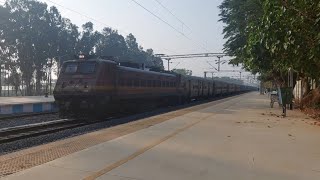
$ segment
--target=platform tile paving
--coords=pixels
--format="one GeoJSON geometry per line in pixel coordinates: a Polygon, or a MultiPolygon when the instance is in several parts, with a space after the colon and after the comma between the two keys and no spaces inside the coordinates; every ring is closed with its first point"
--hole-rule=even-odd
{"type": "Polygon", "coordinates": [[[35,103],[50,102],[54,102],[54,100],[53,96],[46,97],[42,96],[18,96],[14,97],[0,97],[0,106],[5,105],[22,104],[35,103]]]}

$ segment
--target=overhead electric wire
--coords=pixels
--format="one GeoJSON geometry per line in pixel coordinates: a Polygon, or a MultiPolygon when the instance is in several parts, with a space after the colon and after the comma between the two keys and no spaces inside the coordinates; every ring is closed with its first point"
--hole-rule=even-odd
{"type": "MultiPolygon", "coordinates": [[[[111,26],[101,21],[95,19],[89,16],[75,10],[62,5],[52,1],[53,0],[47,0],[47,1],[52,3],[63,8],[75,13],[86,18],[101,24],[106,26],[112,28],[111,26]]],[[[129,34],[129,33],[123,30],[117,28],[116,30],[125,34],[129,34]]]]}
{"type": "Polygon", "coordinates": [[[130,0],[132,1],[145,10],[151,14],[159,20],[161,21],[176,31],[182,35],[185,36],[183,32],[182,32],[166,21],[164,20],[160,17],[145,7],[141,4],[139,3],[135,0],[130,0]]]}
{"type": "MultiPolygon", "coordinates": [[[[112,27],[111,26],[103,22],[89,16],[80,12],[70,8],[62,5],[51,0],[47,0],[47,1],[70,11],[86,18],[93,21],[104,25],[108,27],[112,27]]],[[[184,34],[184,33],[180,31],[176,28],[158,16],[148,9],[146,8],[142,5],[136,1],[135,0],[131,0],[135,3],[150,13],[158,19],[172,28],[180,34],[189,40],[192,41],[196,43],[196,42],[189,37],[184,34]]],[[[128,34],[127,32],[120,29],[117,29],[118,31],[123,33],[128,34]]],[[[207,51],[209,50],[204,47],[201,47],[205,50],[207,51]]]]}
{"type": "MultiPolygon", "coordinates": [[[[96,22],[105,26],[108,27],[112,28],[111,26],[103,22],[93,18],[87,15],[75,10],[62,5],[51,0],[45,0],[52,3],[63,8],[75,13],[88,19],[92,21],[96,22]]],[[[128,33],[122,30],[118,29],[117,29],[118,31],[123,33],[128,34],[128,33]]]]}
{"type": "Polygon", "coordinates": [[[191,28],[188,26],[179,18],[170,10],[165,6],[158,0],[153,0],[155,1],[163,8],[173,16],[181,23],[191,31],[191,28]]]}
{"type": "Polygon", "coordinates": [[[184,37],[191,41],[192,41],[197,44],[201,46],[201,48],[209,52],[209,50],[200,44],[189,37],[187,36],[182,32],[166,21],[164,20],[160,17],[154,13],[150,10],[145,7],[141,4],[135,0],[130,0],[148,12],[159,20],[167,25],[180,34],[184,37]]]}
{"type": "MultiPolygon", "coordinates": [[[[191,33],[192,33],[192,29],[188,26],[185,24],[187,23],[185,23],[179,18],[170,10],[158,0],[153,0],[155,1],[163,8],[168,12],[175,18],[184,26],[188,28],[191,33]]],[[[200,44],[204,47],[205,47],[207,46],[203,43],[198,43],[200,44]]],[[[183,29],[182,30],[183,32],[183,29]]]]}

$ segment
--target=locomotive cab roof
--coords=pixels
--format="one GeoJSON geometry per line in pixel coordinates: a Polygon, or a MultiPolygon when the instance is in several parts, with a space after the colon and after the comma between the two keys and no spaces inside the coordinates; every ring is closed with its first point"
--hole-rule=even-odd
{"type": "Polygon", "coordinates": [[[112,60],[102,59],[96,58],[93,58],[89,59],[76,59],[64,61],[64,63],[71,62],[105,62],[114,64],[118,64],[114,61],[112,60]]]}

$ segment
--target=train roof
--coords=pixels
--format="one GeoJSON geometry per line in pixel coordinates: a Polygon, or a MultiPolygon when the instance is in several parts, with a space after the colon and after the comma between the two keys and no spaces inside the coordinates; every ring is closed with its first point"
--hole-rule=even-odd
{"type": "Polygon", "coordinates": [[[119,66],[118,64],[118,68],[121,69],[134,72],[145,73],[157,75],[160,75],[170,77],[176,77],[176,75],[167,73],[156,72],[154,71],[149,71],[135,68],[123,66],[119,66]]]}
{"type": "Polygon", "coordinates": [[[190,78],[200,80],[210,81],[213,82],[211,81],[216,82],[220,82],[229,84],[233,84],[233,83],[222,81],[214,79],[208,78],[199,77],[195,76],[185,76],[183,77],[190,78]]]}
{"type": "Polygon", "coordinates": [[[63,61],[65,62],[105,62],[115,64],[117,64],[115,61],[103,59],[75,59],[71,60],[63,61]]]}
{"type": "Polygon", "coordinates": [[[118,65],[118,63],[112,60],[100,59],[95,59],[91,58],[93,59],[80,59],[68,60],[63,63],[74,62],[104,62],[113,64],[117,65],[118,68],[121,69],[134,72],[146,73],[151,74],[164,76],[171,77],[176,77],[176,75],[174,74],[160,72],[150,71],[140,69],[124,66],[118,65]]]}

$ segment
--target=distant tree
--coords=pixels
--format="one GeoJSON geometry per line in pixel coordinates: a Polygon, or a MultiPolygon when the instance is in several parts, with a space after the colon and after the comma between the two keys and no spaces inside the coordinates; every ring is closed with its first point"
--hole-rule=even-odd
{"type": "Polygon", "coordinates": [[[153,56],[152,60],[153,64],[153,68],[154,67],[162,71],[164,70],[163,61],[160,57],[157,57],[153,56]]]}
{"type": "MultiPolygon", "coordinates": [[[[8,43],[9,42],[5,41],[5,36],[6,32],[4,32],[9,21],[10,15],[10,13],[8,9],[4,7],[0,6],[0,42],[0,66],[5,63],[8,59],[8,52],[9,48],[8,43]]],[[[2,76],[1,74],[0,81],[0,96],[2,92],[2,86],[1,82],[2,76]]],[[[0,68],[1,70],[1,66],[0,68]]]]}
{"type": "Polygon", "coordinates": [[[126,38],[125,40],[128,48],[129,50],[135,52],[139,51],[139,47],[137,42],[136,39],[133,34],[130,33],[126,38]]]}
{"type": "Polygon", "coordinates": [[[153,49],[149,48],[150,49],[146,49],[146,51],[143,51],[145,56],[146,62],[147,63],[145,63],[147,67],[151,68],[153,70],[158,71],[162,71],[164,70],[163,63],[162,59],[158,57],[155,56],[154,53],[153,49]]]}
{"type": "Polygon", "coordinates": [[[142,53],[141,49],[140,49],[136,39],[133,34],[130,33],[125,39],[127,46],[128,49],[127,54],[127,59],[138,63],[144,63],[145,60],[143,56],[142,57],[142,53]]]}
{"type": "Polygon", "coordinates": [[[7,8],[6,8],[2,6],[0,6],[0,17],[1,17],[0,21],[0,25],[4,25],[9,20],[10,14],[10,13],[7,8]]]}
{"type": "Polygon", "coordinates": [[[182,69],[173,69],[172,71],[178,74],[184,75],[187,76],[191,76],[192,74],[192,70],[182,69]]]}
{"type": "Polygon", "coordinates": [[[92,22],[88,22],[84,24],[83,23],[82,28],[83,30],[80,36],[79,40],[77,44],[76,50],[85,54],[90,55],[94,54],[94,48],[97,42],[100,35],[97,31],[94,31],[92,22]]]}
{"type": "MultiPolygon", "coordinates": [[[[88,22],[82,25],[82,31],[67,18],[62,17],[60,13],[56,7],[48,7],[46,3],[40,2],[36,0],[7,0],[4,6],[0,6],[0,64],[6,64],[5,69],[10,72],[10,80],[11,85],[16,86],[20,84],[25,85],[27,95],[33,95],[34,86],[38,96],[41,93],[42,83],[48,79],[49,71],[56,62],[59,65],[64,61],[72,58],[81,51],[86,54],[104,56],[117,56],[122,61],[131,61],[137,63],[144,63],[148,66],[163,69],[162,58],[155,57],[152,49],[143,50],[144,48],[138,44],[136,39],[132,33],[125,38],[116,31],[110,28],[106,28],[101,32],[95,31],[93,22],[88,22]],[[20,76],[20,80],[16,77],[20,76]]],[[[1,91],[1,83],[0,85],[0,93],[1,91]]]]}
{"type": "Polygon", "coordinates": [[[262,79],[272,79],[276,82],[278,86],[286,86],[287,76],[289,68],[294,70],[295,74],[294,79],[300,78],[304,84],[305,92],[308,92],[308,78],[316,79],[316,83],[320,84],[320,70],[320,53],[319,49],[320,41],[319,31],[320,25],[320,7],[318,1],[302,0],[297,1],[249,0],[224,0],[220,6],[221,14],[220,12],[221,21],[225,23],[224,34],[227,40],[224,45],[226,53],[234,57],[231,61],[232,64],[242,64],[248,70],[254,73],[258,72],[262,75],[262,79]]]}
{"type": "MultiPolygon", "coordinates": [[[[11,18],[9,23],[7,23],[7,27],[4,29],[5,35],[5,40],[10,46],[15,48],[15,52],[10,52],[11,56],[16,56],[19,68],[23,75],[24,80],[26,83],[28,95],[32,94],[31,93],[31,83],[33,76],[34,71],[36,71],[36,76],[37,92],[40,88],[40,82],[42,78],[43,69],[46,64],[46,60],[50,49],[50,43],[48,42],[54,32],[51,31],[48,13],[46,4],[35,1],[21,0],[6,1],[6,7],[10,10],[11,14],[11,18]]],[[[11,59],[15,57],[11,57],[11,59]]]]}
{"type": "Polygon", "coordinates": [[[6,2],[5,7],[10,11],[10,19],[4,26],[0,26],[3,36],[3,40],[5,43],[7,59],[16,63],[17,72],[21,72],[22,80],[26,86],[27,92],[28,95],[32,95],[32,88],[36,86],[36,93],[41,94],[41,85],[42,81],[47,79],[46,74],[47,68],[52,66],[52,59],[64,53],[63,51],[71,51],[68,49],[74,49],[75,44],[65,40],[71,39],[63,34],[63,32],[69,31],[64,29],[64,20],[56,8],[52,7],[48,9],[47,4],[32,0],[10,0],[6,2]],[[71,44],[73,48],[64,48],[71,44]],[[35,77],[35,86],[32,84],[35,77]]]}
{"type": "Polygon", "coordinates": [[[58,40],[57,57],[56,55],[55,59],[58,63],[60,65],[66,60],[72,59],[75,57],[73,56],[79,53],[79,52],[76,48],[80,34],[78,30],[78,27],[69,20],[71,19],[63,18],[62,17],[60,31],[59,33],[58,40]]]}
{"type": "Polygon", "coordinates": [[[117,32],[117,31],[110,28],[104,28],[100,35],[99,36],[96,47],[96,54],[100,56],[111,56],[118,57],[121,61],[126,54],[128,50],[124,37],[117,32]]]}
{"type": "Polygon", "coordinates": [[[15,95],[17,96],[18,95],[18,91],[21,90],[20,87],[22,83],[21,75],[22,74],[18,72],[17,69],[18,68],[16,64],[14,63],[9,66],[9,68],[10,74],[8,78],[6,79],[6,83],[9,85],[13,86],[15,91],[15,95]]]}

